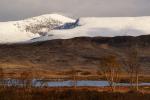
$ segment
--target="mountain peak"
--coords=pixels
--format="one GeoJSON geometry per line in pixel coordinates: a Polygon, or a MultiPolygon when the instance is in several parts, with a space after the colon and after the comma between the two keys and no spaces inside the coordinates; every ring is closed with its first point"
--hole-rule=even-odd
{"type": "MultiPolygon", "coordinates": [[[[51,13],[53,14],[46,14],[34,17],[30,18],[27,19],[29,20],[33,19],[40,20],[47,19],[51,19],[59,21],[63,23],[74,22],[75,22],[75,20],[71,18],[55,13],[51,13]]],[[[26,19],[25,18],[25,20],[26,20],[26,19]]]]}

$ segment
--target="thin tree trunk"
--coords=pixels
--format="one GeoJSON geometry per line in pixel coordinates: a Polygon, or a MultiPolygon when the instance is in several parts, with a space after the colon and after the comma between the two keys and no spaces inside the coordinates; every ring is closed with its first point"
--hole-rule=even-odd
{"type": "Polygon", "coordinates": [[[133,87],[133,70],[130,74],[130,82],[132,89],[133,87]]]}
{"type": "Polygon", "coordinates": [[[111,69],[111,84],[112,92],[116,91],[115,90],[114,79],[114,72],[115,74],[114,69],[111,69]]]}
{"type": "Polygon", "coordinates": [[[137,72],[136,77],[136,89],[138,92],[139,88],[139,76],[137,72]]]}

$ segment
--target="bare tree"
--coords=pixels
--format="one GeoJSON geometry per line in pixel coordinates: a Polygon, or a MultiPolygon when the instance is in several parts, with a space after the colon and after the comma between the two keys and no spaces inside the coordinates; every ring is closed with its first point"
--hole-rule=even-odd
{"type": "Polygon", "coordinates": [[[114,91],[115,91],[116,84],[114,83],[118,82],[119,78],[120,68],[121,67],[119,62],[117,58],[117,56],[111,55],[107,56],[105,56],[101,58],[100,65],[102,66],[99,67],[103,75],[104,75],[108,82],[113,92],[114,91]]]}
{"type": "Polygon", "coordinates": [[[77,85],[77,81],[78,79],[77,78],[80,71],[81,70],[72,69],[70,72],[71,77],[72,81],[72,87],[73,85],[76,89],[77,85]]]}
{"type": "Polygon", "coordinates": [[[20,75],[20,79],[22,82],[23,87],[28,88],[30,88],[32,85],[32,79],[33,81],[32,73],[31,73],[28,71],[23,71],[20,75]]]}
{"type": "Polygon", "coordinates": [[[4,84],[4,72],[2,67],[0,67],[0,86],[3,86],[4,84]]]}
{"type": "Polygon", "coordinates": [[[128,74],[129,72],[130,78],[131,87],[133,87],[134,79],[136,80],[136,89],[138,92],[139,88],[139,75],[141,67],[140,68],[140,64],[139,61],[140,63],[139,59],[140,61],[139,56],[139,51],[137,46],[135,47],[128,49],[128,53],[127,51],[126,56],[125,58],[127,58],[123,61],[125,61],[125,65],[127,69],[128,74]]]}

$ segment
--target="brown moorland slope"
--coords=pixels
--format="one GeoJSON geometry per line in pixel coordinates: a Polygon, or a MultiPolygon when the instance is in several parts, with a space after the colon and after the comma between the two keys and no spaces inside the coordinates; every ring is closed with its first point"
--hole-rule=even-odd
{"type": "Polygon", "coordinates": [[[37,69],[49,71],[58,70],[65,70],[73,68],[92,70],[96,70],[99,65],[100,59],[102,57],[106,55],[114,54],[121,58],[120,59],[124,57],[127,51],[129,51],[129,48],[136,47],[138,46],[140,52],[139,52],[141,60],[139,61],[141,62],[144,73],[149,73],[150,69],[150,35],[146,35],[142,36],[135,37],[129,36],[108,37],[79,37],[71,39],[61,40],[63,39],[44,41],[45,42],[40,42],[28,44],[1,44],[0,47],[0,66],[4,68],[7,71],[19,71],[27,69],[31,70],[33,69],[37,69]]]}

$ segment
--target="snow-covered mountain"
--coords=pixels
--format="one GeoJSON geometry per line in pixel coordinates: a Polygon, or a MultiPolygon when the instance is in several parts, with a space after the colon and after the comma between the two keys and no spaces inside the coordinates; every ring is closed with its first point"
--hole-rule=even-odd
{"type": "Polygon", "coordinates": [[[0,25],[0,43],[4,43],[8,42],[12,43],[13,42],[32,42],[49,40],[56,39],[67,39],[75,37],[80,37],[82,36],[87,37],[106,36],[104,37],[123,36],[128,36],[126,35],[134,36],[145,35],[150,34],[150,18],[149,16],[141,17],[91,17],[81,18],[76,20],[57,14],[47,14],[49,15],[44,15],[27,19],[19,21],[7,22],[1,22],[0,25]]]}
{"type": "Polygon", "coordinates": [[[42,36],[42,37],[30,40],[30,42],[42,41],[56,39],[67,39],[77,37],[91,37],[102,36],[106,37],[123,36],[135,36],[146,35],[150,34],[150,17],[148,16],[146,17],[110,17],[106,18],[96,17],[80,18],[78,22],[78,23],[75,24],[76,27],[67,29],[59,29],[53,30],[49,32],[48,32],[47,36],[42,36]]]}
{"type": "Polygon", "coordinates": [[[48,32],[56,27],[64,25],[66,23],[71,23],[76,21],[72,19],[58,14],[46,14],[48,15],[43,15],[31,18],[26,19],[24,20],[16,21],[4,22],[0,22],[0,43],[11,43],[27,41],[31,39],[36,38],[42,36],[43,36],[48,32]]]}

